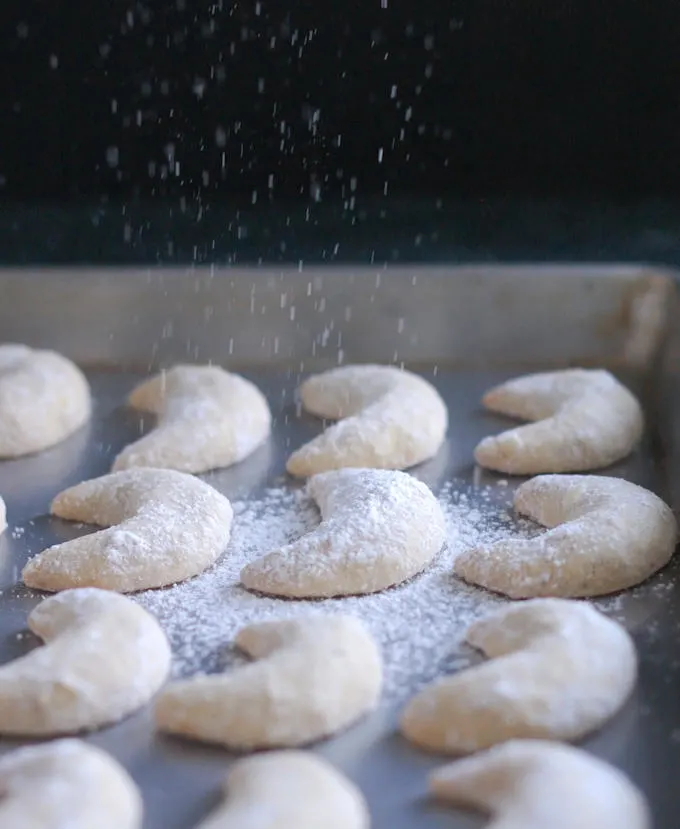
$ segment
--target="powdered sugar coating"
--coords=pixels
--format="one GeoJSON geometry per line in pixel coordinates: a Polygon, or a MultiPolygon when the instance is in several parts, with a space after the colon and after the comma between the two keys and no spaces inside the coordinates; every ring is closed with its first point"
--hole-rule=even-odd
{"type": "Polygon", "coordinates": [[[652,824],[650,812],[644,797],[622,772],[582,750],[556,743],[528,740],[515,740],[477,755],[440,768],[430,776],[430,791],[437,797],[459,806],[477,809],[493,815],[486,829],[615,829],[651,829],[652,824]]]}
{"type": "Polygon", "coordinates": [[[241,750],[305,745],[340,731],[377,706],[382,684],[382,663],[378,648],[363,624],[351,616],[313,614],[302,618],[263,622],[243,628],[236,637],[235,644],[256,661],[236,668],[222,675],[197,676],[169,684],[159,696],[156,706],[156,722],[160,729],[241,750]]]}
{"type": "Polygon", "coordinates": [[[235,763],[230,769],[226,783],[225,801],[212,815],[195,829],[320,829],[368,829],[370,821],[367,805],[359,789],[324,759],[308,752],[298,751],[277,751],[246,758],[235,763]]]}
{"type": "Polygon", "coordinates": [[[536,422],[483,439],[475,449],[475,459],[481,466],[509,474],[520,475],[585,471],[605,467],[627,456],[639,441],[643,430],[643,415],[641,407],[634,395],[605,370],[568,369],[560,371],[531,374],[508,381],[488,391],[482,399],[485,407],[495,412],[536,422]]]}
{"type": "Polygon", "coordinates": [[[91,404],[89,385],[80,369],[68,359],[53,351],[37,350],[18,344],[0,344],[0,458],[14,458],[44,450],[62,441],[84,424],[90,418],[91,404]]]}
{"type": "Polygon", "coordinates": [[[516,511],[551,529],[531,539],[510,539],[471,548],[456,558],[453,571],[467,581],[516,599],[543,596],[580,597],[604,595],[639,584],[666,564],[673,554],[677,540],[678,528],[673,512],[662,500],[648,490],[619,478],[571,475],[546,475],[531,479],[516,490],[514,501],[516,511]]]}
{"type": "Polygon", "coordinates": [[[27,586],[52,591],[84,586],[99,587],[120,592],[130,592],[172,584],[196,575],[212,565],[224,550],[229,540],[233,513],[228,499],[204,482],[186,474],[170,470],[138,468],[115,473],[81,483],[62,492],[53,500],[51,512],[58,517],[108,527],[103,530],[50,547],[28,561],[21,576],[27,586]]]}
{"type": "Polygon", "coordinates": [[[220,467],[227,467],[245,459],[267,439],[271,428],[271,413],[265,397],[254,384],[237,374],[230,373],[217,366],[178,365],[151,378],[135,388],[128,399],[132,407],[157,414],[159,419],[155,430],[123,449],[114,462],[113,471],[139,467],[167,468],[196,474],[220,467]]]}
{"type": "Polygon", "coordinates": [[[0,535],[7,528],[6,513],[6,506],[1,496],[0,498],[0,535]]]}
{"type": "Polygon", "coordinates": [[[536,599],[524,603],[507,605],[472,625],[466,633],[466,640],[492,660],[460,673],[437,680],[409,702],[401,718],[402,732],[413,742],[428,749],[455,754],[471,753],[514,738],[576,740],[599,728],[619,710],[633,689],[637,674],[637,657],[634,643],[623,627],[604,616],[588,604],[560,599],[536,599]]]}
{"type": "Polygon", "coordinates": [[[44,745],[26,747],[13,751],[0,759],[0,826],[10,829],[141,829],[143,807],[139,790],[124,768],[102,750],[75,739],[64,739],[44,745]]]}
{"type": "Polygon", "coordinates": [[[434,456],[444,441],[448,423],[448,410],[437,390],[420,376],[394,367],[368,364],[344,366],[310,377],[299,388],[305,410],[320,417],[341,419],[290,456],[287,465],[288,472],[297,476],[307,476],[325,471],[347,467],[406,469],[434,456]]]}
{"type": "Polygon", "coordinates": [[[171,654],[166,637],[154,617],[129,599],[111,592],[88,588],[66,591],[43,601],[28,615],[29,628],[47,643],[0,668],[0,734],[49,736],[94,729],[119,720],[148,702],[164,682],[170,668],[171,654]]]}
{"type": "MultiPolygon", "coordinates": [[[[483,540],[494,540],[508,535],[514,520],[499,504],[506,491],[487,487],[469,494],[459,483],[445,488],[438,499],[445,517],[447,543],[429,567],[411,581],[385,591],[366,596],[335,599],[292,601],[250,593],[240,585],[240,573],[244,565],[260,556],[262,551],[282,546],[319,525],[319,513],[305,492],[277,486],[248,501],[234,502],[234,528],[228,550],[215,567],[194,580],[163,590],[138,595],[134,597],[158,617],[173,646],[173,676],[190,676],[201,671],[216,672],[243,661],[233,648],[234,637],[244,625],[271,619],[299,618],[310,613],[346,613],[362,619],[380,646],[384,663],[383,700],[389,705],[400,702],[441,673],[468,663],[470,656],[462,645],[463,633],[472,621],[502,602],[500,598],[457,581],[451,574],[453,558],[468,547],[483,540]]],[[[525,536],[535,528],[522,521],[516,530],[525,536]]]]}
{"type": "Polygon", "coordinates": [[[405,581],[423,570],[441,549],[445,538],[444,518],[439,505],[427,486],[409,475],[398,471],[365,469],[346,469],[317,474],[308,481],[307,494],[319,504],[323,521],[319,526],[294,542],[267,554],[245,567],[240,575],[244,586],[267,594],[301,598],[326,597],[372,593],[405,581]]]}

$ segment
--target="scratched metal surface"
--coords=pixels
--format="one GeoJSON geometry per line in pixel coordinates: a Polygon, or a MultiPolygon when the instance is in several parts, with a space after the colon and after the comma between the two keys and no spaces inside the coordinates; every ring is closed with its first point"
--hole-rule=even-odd
{"type": "MultiPolygon", "coordinates": [[[[125,394],[145,372],[116,370],[115,360],[109,368],[88,371],[97,405],[90,425],[56,448],[23,460],[0,462],[0,490],[7,503],[10,527],[0,540],[0,665],[39,644],[25,629],[26,615],[39,599],[16,582],[26,559],[47,545],[72,537],[79,530],[47,515],[50,498],[65,486],[107,472],[115,452],[152,424],[124,408],[125,394]]],[[[680,793],[675,782],[680,764],[680,598],[672,567],[619,601],[617,613],[635,636],[641,660],[640,682],[623,711],[584,746],[628,772],[650,798],[657,829],[675,829],[680,793]]],[[[430,804],[426,798],[426,772],[444,761],[411,749],[395,732],[396,711],[386,707],[340,736],[315,747],[360,785],[370,805],[375,829],[470,829],[484,825],[484,818],[430,804]]],[[[109,751],[125,765],[142,789],[146,810],[144,829],[191,829],[219,799],[222,780],[232,758],[227,752],[154,735],[148,709],[119,724],[85,738],[109,751]]],[[[494,481],[494,475],[477,471],[471,461],[473,447],[480,438],[507,425],[507,421],[480,411],[478,399],[488,386],[516,372],[508,368],[439,368],[421,361],[420,370],[436,384],[447,401],[451,417],[449,439],[436,458],[413,471],[436,491],[452,479],[474,495],[477,486],[494,481]]],[[[648,431],[640,450],[607,473],[625,476],[675,501],[678,491],[675,415],[680,398],[673,370],[674,342],[664,345],[666,357],[652,353],[644,365],[632,358],[621,374],[641,394],[648,410],[648,431]]],[[[244,370],[267,393],[276,421],[270,442],[240,466],[205,476],[229,497],[256,497],[263,488],[282,479],[287,452],[319,431],[321,423],[296,411],[294,391],[299,379],[299,367],[270,366],[244,370]]],[[[37,338],[75,355],[73,334],[53,321],[47,303],[26,321],[26,337],[21,337],[21,322],[6,324],[11,315],[0,310],[0,339],[35,341],[39,314],[47,322],[37,338]]],[[[599,360],[614,362],[637,333],[613,328],[603,338],[599,360]]],[[[561,343],[563,358],[555,348],[548,356],[537,353],[535,363],[550,366],[575,362],[583,340],[576,329],[570,342],[561,343]]],[[[611,299],[601,287],[599,305],[616,307],[615,294],[629,296],[627,279],[634,283],[639,277],[631,273],[610,285],[611,299]]],[[[171,337],[167,352],[151,356],[140,350],[138,363],[177,359],[182,346],[171,337]]],[[[441,364],[460,361],[461,354],[442,351],[441,364]]],[[[528,320],[498,318],[500,326],[522,326],[528,320]]],[[[499,489],[499,502],[509,502],[513,486],[499,489]]],[[[1,740],[0,754],[17,745],[17,741],[1,740]]],[[[570,297],[563,281],[555,296],[570,297]]],[[[517,347],[521,351],[528,340],[526,330],[517,347]]],[[[577,278],[572,284],[574,292],[584,288],[577,278]]],[[[514,355],[505,353],[498,361],[505,364],[514,355]]],[[[540,325],[549,326],[554,309],[540,325]]],[[[350,337],[349,350],[361,348],[350,337]]]]}

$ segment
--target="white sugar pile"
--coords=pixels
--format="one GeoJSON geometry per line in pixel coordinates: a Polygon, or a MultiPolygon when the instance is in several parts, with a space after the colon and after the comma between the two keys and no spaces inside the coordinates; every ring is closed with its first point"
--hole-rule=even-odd
{"type": "Polygon", "coordinates": [[[242,626],[256,621],[324,612],[355,614],[365,622],[381,645],[385,666],[385,702],[401,702],[434,677],[470,662],[473,652],[463,644],[463,633],[472,621],[501,603],[501,598],[463,584],[452,577],[451,564],[460,550],[516,532],[525,535],[535,531],[528,522],[515,522],[506,509],[499,509],[498,499],[508,500],[508,489],[477,488],[463,491],[450,485],[438,497],[448,523],[447,545],[434,563],[425,572],[408,583],[374,595],[324,600],[295,601],[266,597],[247,592],[239,584],[239,574],[245,563],[296,538],[319,523],[319,512],[303,493],[284,488],[269,489],[258,500],[233,503],[235,516],[230,547],[215,567],[198,578],[168,589],[147,592],[136,597],[139,602],[158,617],[170,639],[174,655],[173,675],[177,677],[202,672],[215,672],[242,660],[231,644],[235,634],[242,626]]]}

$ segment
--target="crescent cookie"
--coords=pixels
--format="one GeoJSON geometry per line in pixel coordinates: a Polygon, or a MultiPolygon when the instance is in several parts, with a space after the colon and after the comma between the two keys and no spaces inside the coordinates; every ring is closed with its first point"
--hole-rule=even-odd
{"type": "Polygon", "coordinates": [[[525,603],[509,605],[473,624],[466,633],[467,642],[484,653],[490,661],[435,681],[414,697],[406,707],[401,720],[402,731],[409,740],[426,749],[456,754],[471,753],[511,739],[523,737],[565,740],[576,740],[599,728],[621,708],[633,689],[637,674],[637,658],[634,643],[624,628],[584,603],[559,599],[537,599],[525,603]]]}
{"type": "Polygon", "coordinates": [[[367,469],[344,469],[315,475],[308,482],[307,491],[320,507],[323,523],[296,541],[257,559],[242,570],[241,579],[244,586],[267,594],[299,598],[312,598],[364,594],[382,590],[411,578],[423,570],[441,549],[445,539],[445,524],[440,506],[428,487],[408,474],[396,471],[367,469]]]}
{"type": "Polygon", "coordinates": [[[178,365],[151,378],[135,388],[128,399],[132,407],[158,415],[158,424],[150,433],[125,448],[116,458],[113,467],[114,471],[138,467],[168,468],[190,473],[198,473],[235,464],[247,458],[267,439],[271,429],[271,413],[266,399],[255,385],[238,374],[230,373],[216,366],[178,365]]]}
{"type": "Polygon", "coordinates": [[[42,451],[63,441],[88,421],[91,411],[91,400],[89,386],[83,374],[74,363],[56,352],[32,349],[24,345],[0,344],[0,458],[14,458],[42,451]]]}
{"type": "Polygon", "coordinates": [[[0,758],[0,826],[7,829],[141,829],[143,806],[139,790],[124,768],[102,750],[78,740],[65,739],[46,744],[17,749],[0,758]]]}
{"type": "Polygon", "coordinates": [[[221,675],[198,676],[170,683],[159,696],[156,705],[156,721],[160,730],[240,750],[301,746],[331,735],[349,726],[377,705],[382,687],[382,659],[376,643],[358,619],[347,616],[310,616],[305,618],[257,623],[243,628],[236,637],[236,645],[256,661],[221,675]]]}
{"type": "Polygon", "coordinates": [[[512,475],[587,471],[608,466],[630,454],[641,438],[643,427],[643,414],[638,400],[606,370],[569,369],[528,375],[508,381],[490,390],[482,400],[486,408],[498,413],[536,422],[515,428],[482,440],[475,449],[475,459],[480,466],[512,475]]]}
{"type": "Polygon", "coordinates": [[[516,599],[542,596],[581,597],[604,595],[637,585],[664,566],[673,554],[677,540],[677,524],[672,510],[657,496],[645,489],[622,479],[596,476],[545,475],[537,477],[521,485],[515,493],[514,504],[518,512],[549,528],[547,532],[532,538],[510,538],[466,550],[454,560],[453,571],[464,580],[516,599]]]}
{"type": "Polygon", "coordinates": [[[434,796],[455,805],[479,810],[493,815],[486,829],[652,829],[651,815],[645,799],[639,790],[618,770],[582,750],[554,743],[528,740],[516,740],[491,749],[479,755],[458,761],[437,770],[430,777],[430,790],[434,796]]]}
{"type": "Polygon", "coordinates": [[[90,586],[126,593],[169,585],[193,577],[212,565],[228,545],[233,514],[229,501],[209,485],[190,475],[170,470],[138,468],[115,473],[81,483],[62,492],[53,500],[51,513],[67,520],[85,522],[107,528],[51,547],[29,560],[21,574],[27,586],[43,590],[56,591],[73,587],[90,586]]]}
{"type": "Polygon", "coordinates": [[[170,669],[171,651],[165,635],[153,616],[129,599],[108,591],[85,588],[64,592],[46,599],[33,610],[28,618],[28,627],[46,643],[21,657],[0,667],[0,735],[51,736],[95,729],[118,721],[147,703],[164,683],[170,669]]]}
{"type": "Polygon", "coordinates": [[[434,387],[420,376],[394,367],[368,364],[344,366],[307,378],[300,387],[303,406],[309,412],[323,418],[340,420],[292,454],[287,463],[288,473],[303,477],[329,470],[352,467],[395,469],[406,469],[433,457],[444,441],[448,424],[448,413],[446,405],[434,387]]]}
{"type": "Polygon", "coordinates": [[[225,800],[206,821],[202,822],[196,829],[292,829],[369,829],[370,819],[365,801],[359,790],[323,758],[301,751],[279,751],[240,760],[231,767],[225,784],[225,800]]]}

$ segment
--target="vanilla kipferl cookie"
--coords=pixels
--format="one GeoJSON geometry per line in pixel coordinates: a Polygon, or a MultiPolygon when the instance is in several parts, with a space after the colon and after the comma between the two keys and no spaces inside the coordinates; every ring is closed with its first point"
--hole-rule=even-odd
{"type": "Polygon", "coordinates": [[[163,684],[170,669],[171,651],[165,635],[154,617],[131,600],[112,592],[88,588],[66,591],[43,601],[28,616],[28,627],[46,643],[21,657],[0,667],[0,734],[11,735],[51,736],[95,729],[118,721],[147,703],[163,684]]]}
{"type": "Polygon", "coordinates": [[[331,735],[347,727],[377,705],[382,688],[382,659],[376,643],[358,619],[346,616],[314,616],[292,620],[270,621],[248,625],[237,634],[235,644],[256,661],[221,675],[198,676],[170,683],[157,698],[156,721],[160,730],[240,750],[301,746],[331,735]]]}
{"type": "Polygon", "coordinates": [[[516,599],[543,596],[582,597],[603,595],[631,587],[645,580],[668,562],[674,551],[677,539],[677,524],[671,509],[653,493],[623,479],[595,476],[546,475],[537,477],[521,485],[514,495],[515,510],[550,529],[534,538],[510,538],[466,550],[454,560],[453,571],[464,580],[516,599]]]}
{"type": "Polygon", "coordinates": [[[225,787],[225,801],[196,829],[293,829],[369,829],[370,817],[363,796],[353,784],[325,760],[310,753],[299,751],[280,751],[239,760],[230,768],[225,787]]]}
{"type": "Polygon", "coordinates": [[[0,757],[0,825],[5,829],[141,829],[143,808],[141,795],[136,785],[123,767],[102,750],[75,739],[65,739],[42,745],[20,748],[0,757]]]}
{"type": "Polygon", "coordinates": [[[491,749],[479,755],[454,762],[435,771],[430,777],[430,790],[433,795],[456,806],[475,809],[492,814],[487,829],[598,829],[652,829],[650,812],[644,797],[622,772],[580,749],[555,743],[529,740],[516,740],[491,749]]]}
{"type": "Polygon", "coordinates": [[[440,506],[428,487],[406,473],[388,470],[362,469],[345,469],[316,474],[308,481],[307,492],[321,507],[322,524],[296,541],[257,559],[242,570],[240,579],[245,587],[269,594],[300,598],[364,594],[382,590],[411,578],[424,569],[441,549],[445,539],[445,522],[440,506]]]}
{"type": "Polygon", "coordinates": [[[448,413],[446,405],[434,387],[418,375],[389,366],[373,365],[351,365],[338,368],[310,377],[302,383],[300,390],[303,406],[308,412],[323,418],[340,420],[292,454],[287,463],[287,471],[296,476],[309,476],[320,472],[347,467],[406,469],[434,456],[444,441],[448,424],[448,413]]]}
{"type": "Polygon", "coordinates": [[[190,475],[170,470],[140,468],[115,473],[84,482],[61,492],[54,500],[51,507],[52,514],[65,519],[99,525],[107,528],[51,547],[29,560],[21,575],[27,586],[43,590],[56,591],[73,587],[92,586],[125,593],[168,585],[193,577],[212,565],[228,545],[233,514],[229,501],[209,485],[190,475]]]}
{"type": "Polygon", "coordinates": [[[150,433],[125,448],[116,458],[113,467],[114,471],[137,467],[169,468],[190,473],[199,473],[220,467],[228,467],[245,459],[265,441],[271,430],[271,413],[265,397],[254,384],[237,374],[230,373],[217,366],[178,365],[151,378],[135,388],[127,401],[133,408],[158,414],[158,425],[150,433]]]}
{"type": "Polygon", "coordinates": [[[18,344],[0,344],[0,458],[14,458],[42,451],[64,440],[84,424],[90,418],[91,402],[89,386],[85,377],[75,364],[56,352],[32,349],[18,344]]]}
{"type": "Polygon", "coordinates": [[[627,456],[640,440],[643,429],[643,414],[638,400],[606,370],[569,369],[528,375],[508,381],[490,390],[483,398],[484,407],[494,412],[536,422],[515,428],[482,440],[475,449],[475,459],[480,466],[508,474],[519,475],[586,471],[605,467],[627,456]]]}
{"type": "Polygon", "coordinates": [[[634,643],[623,627],[603,615],[588,604],[560,599],[538,599],[524,603],[508,605],[473,624],[466,633],[466,641],[492,660],[435,681],[410,700],[402,716],[400,727],[409,740],[426,749],[456,754],[471,753],[514,738],[526,737],[563,740],[576,740],[599,728],[620,709],[634,687],[637,673],[637,659],[634,643]]]}

